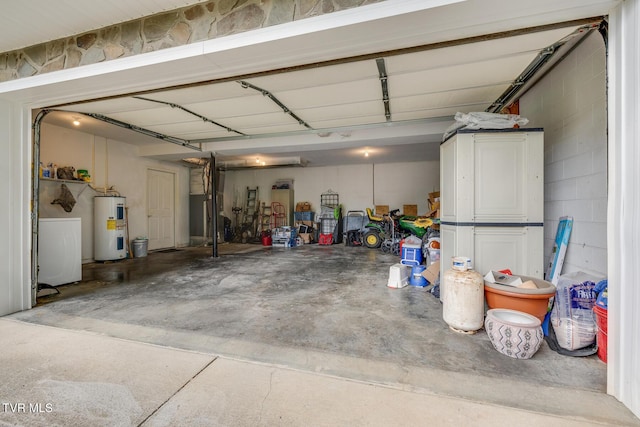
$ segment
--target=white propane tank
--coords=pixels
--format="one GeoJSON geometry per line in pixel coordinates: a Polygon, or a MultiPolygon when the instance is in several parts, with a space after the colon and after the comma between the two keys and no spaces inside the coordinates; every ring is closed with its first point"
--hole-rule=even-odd
{"type": "Polygon", "coordinates": [[[453,330],[463,332],[472,333],[482,328],[484,321],[484,280],[481,274],[471,269],[469,259],[465,257],[452,257],[452,268],[444,273],[443,302],[443,319],[453,330]]]}

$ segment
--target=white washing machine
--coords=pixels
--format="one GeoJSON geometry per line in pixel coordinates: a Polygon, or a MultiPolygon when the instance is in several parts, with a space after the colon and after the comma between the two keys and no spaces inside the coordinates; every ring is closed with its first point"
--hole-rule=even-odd
{"type": "Polygon", "coordinates": [[[38,283],[54,286],[76,282],[82,280],[82,259],[81,218],[43,218],[39,220],[38,237],[38,283]]]}

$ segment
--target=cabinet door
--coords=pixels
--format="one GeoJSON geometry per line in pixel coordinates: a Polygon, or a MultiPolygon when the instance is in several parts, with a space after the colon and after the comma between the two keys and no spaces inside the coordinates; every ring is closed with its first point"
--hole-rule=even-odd
{"type": "Polygon", "coordinates": [[[492,270],[510,269],[514,274],[531,276],[539,278],[543,278],[543,256],[542,251],[543,227],[476,227],[474,235],[474,251],[475,255],[474,268],[483,275],[492,270]]]}
{"type": "Polygon", "coordinates": [[[474,264],[475,253],[474,252],[474,231],[475,227],[467,226],[459,226],[441,225],[440,229],[441,265],[441,273],[451,268],[452,261],[452,257],[459,256],[469,257],[474,264]]]}
{"type": "Polygon", "coordinates": [[[440,237],[441,241],[441,274],[451,268],[451,258],[455,256],[471,257],[473,269],[484,275],[491,270],[509,269],[515,274],[526,275],[539,278],[543,278],[543,227],[478,227],[441,225],[440,237]]]}
{"type": "Polygon", "coordinates": [[[508,133],[479,133],[474,136],[474,221],[479,222],[533,222],[542,221],[542,193],[543,189],[542,168],[542,139],[536,137],[536,133],[522,132],[512,132],[508,133]]]}
{"type": "Polygon", "coordinates": [[[441,221],[448,222],[468,222],[473,221],[474,201],[473,193],[474,187],[473,158],[473,134],[460,134],[452,137],[441,146],[440,153],[441,158],[440,175],[441,200],[440,215],[441,221]]]}

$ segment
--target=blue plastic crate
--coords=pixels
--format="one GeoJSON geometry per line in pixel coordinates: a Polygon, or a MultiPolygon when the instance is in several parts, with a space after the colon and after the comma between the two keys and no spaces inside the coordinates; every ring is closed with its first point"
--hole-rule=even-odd
{"type": "Polygon", "coordinates": [[[311,211],[297,211],[295,212],[294,213],[294,217],[295,221],[313,221],[315,213],[311,211]]]}

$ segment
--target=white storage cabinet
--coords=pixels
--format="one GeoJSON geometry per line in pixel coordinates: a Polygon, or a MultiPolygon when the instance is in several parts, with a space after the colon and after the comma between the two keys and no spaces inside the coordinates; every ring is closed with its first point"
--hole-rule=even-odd
{"type": "Polygon", "coordinates": [[[490,270],[509,268],[513,273],[542,278],[543,273],[544,145],[542,129],[508,129],[504,130],[461,130],[442,143],[440,149],[441,165],[440,169],[441,201],[441,272],[449,269],[452,255],[471,257],[474,269],[484,275],[490,270]]]}

